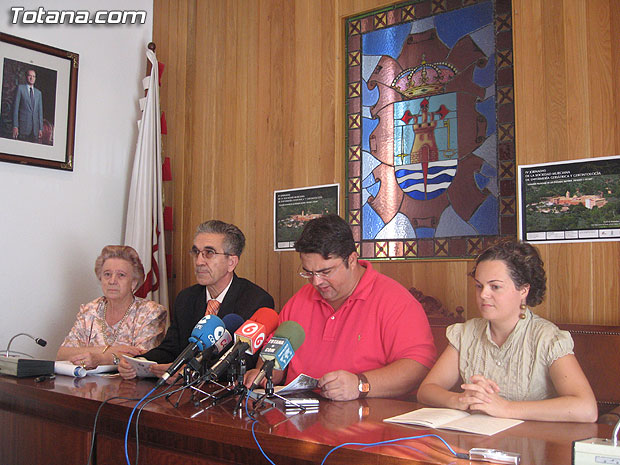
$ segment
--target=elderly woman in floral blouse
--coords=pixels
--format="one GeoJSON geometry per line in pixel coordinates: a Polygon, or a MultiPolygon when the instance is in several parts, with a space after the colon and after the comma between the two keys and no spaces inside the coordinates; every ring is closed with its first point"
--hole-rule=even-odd
{"type": "Polygon", "coordinates": [[[158,345],[163,338],[166,324],[166,308],[155,302],[135,297],[134,293],[144,280],[144,269],[137,252],[129,246],[105,246],[95,263],[95,273],[102,286],[103,296],[81,306],[74,324],[58,351],[56,360],[68,360],[87,369],[91,369],[101,365],[118,364],[120,354],[135,356],[145,352],[158,345]]]}

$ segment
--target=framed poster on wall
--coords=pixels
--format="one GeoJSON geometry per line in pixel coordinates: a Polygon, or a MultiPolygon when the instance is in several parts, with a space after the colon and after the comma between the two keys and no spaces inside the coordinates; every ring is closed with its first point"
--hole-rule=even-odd
{"type": "Polygon", "coordinates": [[[299,237],[306,223],[313,219],[329,213],[339,214],[339,184],[332,184],[284,190],[274,191],[274,251],[294,250],[294,243],[299,237]]]}
{"type": "Polygon", "coordinates": [[[542,243],[620,241],[620,156],[615,156],[519,166],[519,210],[521,214],[521,220],[519,224],[519,237],[524,241],[542,243]]]}

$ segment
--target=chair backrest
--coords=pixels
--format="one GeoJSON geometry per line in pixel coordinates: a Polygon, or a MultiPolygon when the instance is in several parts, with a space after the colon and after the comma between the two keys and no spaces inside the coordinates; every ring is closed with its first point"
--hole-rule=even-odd
{"type": "Polygon", "coordinates": [[[620,405],[620,326],[587,325],[573,324],[558,324],[559,329],[570,331],[574,342],[574,353],[591,385],[599,406],[599,413],[604,413],[620,405]]]}

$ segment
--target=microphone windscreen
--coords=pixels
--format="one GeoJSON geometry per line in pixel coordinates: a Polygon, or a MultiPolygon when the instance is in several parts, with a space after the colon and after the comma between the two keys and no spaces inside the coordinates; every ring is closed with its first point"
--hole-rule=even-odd
{"type": "Polygon", "coordinates": [[[278,325],[279,318],[277,312],[274,310],[266,307],[262,307],[257,310],[252,316],[250,320],[254,321],[263,325],[265,329],[265,333],[267,336],[271,334],[275,330],[278,325]]]}
{"type": "Polygon", "coordinates": [[[214,345],[223,335],[225,331],[224,321],[215,315],[207,315],[198,322],[192,331],[189,341],[196,343],[201,351],[214,345]]]}
{"type": "Polygon", "coordinates": [[[294,351],[297,351],[298,349],[303,343],[305,339],[305,332],[302,326],[298,323],[294,321],[288,320],[281,323],[279,327],[274,331],[274,337],[279,337],[288,339],[292,346],[294,351]]]}
{"type": "Polygon", "coordinates": [[[224,316],[222,319],[224,323],[227,330],[232,334],[243,324],[244,320],[240,315],[233,313],[224,316]]]}

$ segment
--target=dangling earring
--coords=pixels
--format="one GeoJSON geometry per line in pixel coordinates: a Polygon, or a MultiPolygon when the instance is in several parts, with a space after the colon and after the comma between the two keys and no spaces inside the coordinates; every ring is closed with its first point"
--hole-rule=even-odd
{"type": "Polygon", "coordinates": [[[527,308],[525,304],[521,303],[520,306],[521,311],[519,315],[520,320],[521,319],[525,319],[526,318],[525,309],[527,308]]]}

